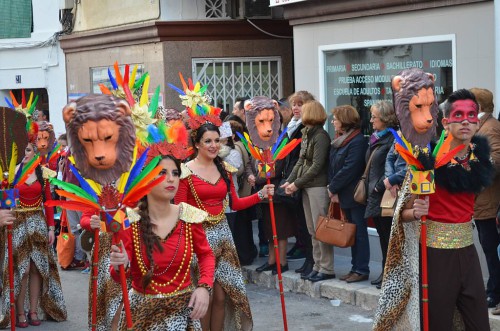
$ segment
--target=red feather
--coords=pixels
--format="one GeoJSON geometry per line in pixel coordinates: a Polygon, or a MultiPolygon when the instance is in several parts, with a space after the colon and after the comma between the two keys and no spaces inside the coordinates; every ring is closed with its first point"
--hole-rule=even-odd
{"type": "Polygon", "coordinates": [[[23,174],[21,178],[20,177],[17,183],[16,186],[18,186],[22,185],[33,172],[38,165],[39,165],[41,161],[41,157],[37,157],[39,158],[27,169],[23,171],[23,174]]]}
{"type": "Polygon", "coordinates": [[[25,91],[26,90],[22,89],[22,108],[26,108],[26,104],[25,91]]]}
{"type": "Polygon", "coordinates": [[[130,68],[129,64],[126,64],[125,67],[125,71],[124,76],[123,83],[128,85],[129,81],[129,66],[130,68]]]}
{"type": "Polygon", "coordinates": [[[466,146],[463,144],[461,145],[460,145],[441,157],[439,160],[436,160],[435,167],[436,169],[447,164],[459,151],[463,150],[466,146]]]}
{"type": "Polygon", "coordinates": [[[153,179],[155,177],[162,171],[163,167],[158,165],[138,183],[125,195],[124,200],[127,199],[128,196],[132,195],[137,191],[143,187],[147,186],[149,182],[151,182],[153,179]]]}
{"type": "Polygon", "coordinates": [[[87,205],[80,202],[71,201],[57,200],[49,200],[45,202],[44,201],[44,205],[50,207],[55,207],[57,206],[66,209],[70,210],[86,212],[91,211],[89,212],[95,211],[95,209],[87,205]]]}
{"type": "Polygon", "coordinates": [[[126,99],[130,106],[131,107],[133,107],[135,105],[135,101],[133,97],[129,87],[128,84],[126,84],[122,86],[126,95],[126,99]]]}

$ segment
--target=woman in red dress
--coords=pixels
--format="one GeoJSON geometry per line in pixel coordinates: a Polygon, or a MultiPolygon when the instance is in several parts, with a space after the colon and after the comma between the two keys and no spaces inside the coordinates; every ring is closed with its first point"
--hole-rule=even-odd
{"type": "Polygon", "coordinates": [[[214,292],[207,314],[202,321],[203,329],[213,331],[224,330],[251,330],[253,326],[252,318],[246,292],[245,285],[233,239],[225,215],[225,210],[228,205],[234,210],[240,210],[253,206],[270,195],[274,195],[274,185],[267,185],[257,193],[244,198],[238,198],[229,172],[237,170],[222,162],[218,155],[220,147],[220,136],[218,128],[210,122],[202,125],[191,133],[193,144],[197,152],[196,157],[183,166],[180,184],[176,199],[176,203],[185,202],[207,212],[208,216],[203,223],[207,238],[216,258],[214,292]]]}
{"type": "MultiPolygon", "coordinates": [[[[14,269],[15,300],[17,317],[16,327],[25,328],[30,325],[37,326],[41,324],[40,320],[48,317],[57,321],[63,321],[67,319],[67,314],[57,267],[56,257],[52,245],[54,241],[54,216],[53,207],[44,207],[44,201],[51,199],[50,186],[47,179],[42,177],[42,170],[40,165],[28,178],[24,184],[19,187],[19,196],[18,207],[14,210],[15,220],[13,224],[13,252],[15,264],[14,269]],[[29,302],[29,307],[25,306],[25,302],[29,302]],[[25,308],[29,308],[27,317],[25,308]],[[27,294],[29,300],[25,300],[27,294]]],[[[10,300],[9,295],[4,295],[2,299],[2,312],[3,318],[0,322],[0,328],[8,327],[10,320],[10,300]]],[[[9,289],[8,268],[8,260],[7,245],[2,259],[3,283],[4,294],[9,289]]],[[[26,164],[35,156],[36,148],[34,144],[28,142],[22,163],[26,164]]],[[[6,238],[1,238],[0,242],[6,243],[6,238]]]]}
{"type": "MultiPolygon", "coordinates": [[[[110,273],[114,280],[119,282],[118,266],[124,265],[132,281],[132,287],[129,293],[134,330],[201,330],[199,319],[205,315],[209,302],[209,295],[212,291],[215,259],[204,233],[202,223],[208,214],[185,203],[177,205],[171,204],[179,186],[180,162],[169,156],[164,156],[159,164],[165,168],[159,175],[166,175],[165,180],[153,188],[149,194],[140,201],[139,208],[140,221],[133,223],[129,229],[120,232],[120,238],[125,249],[122,253],[117,245],[111,246],[110,262],[111,266],[110,273]],[[191,282],[191,263],[195,252],[200,270],[200,277],[196,288],[191,282]]],[[[122,310],[119,330],[126,330],[125,315],[122,310]]]]}

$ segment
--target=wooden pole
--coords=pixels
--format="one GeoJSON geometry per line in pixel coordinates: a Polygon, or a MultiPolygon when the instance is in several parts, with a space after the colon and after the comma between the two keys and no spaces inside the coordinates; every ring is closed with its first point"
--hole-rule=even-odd
{"type": "Polygon", "coordinates": [[[8,250],[8,261],[9,283],[9,290],[10,306],[10,310],[11,330],[16,330],[16,318],[14,284],[14,276],[13,245],[12,234],[13,228],[12,224],[7,226],[8,250]]]}
{"type": "Polygon", "coordinates": [[[92,331],[96,331],[97,323],[97,291],[98,283],[97,285],[98,273],[99,249],[99,239],[100,241],[99,234],[100,230],[95,228],[94,233],[94,247],[93,251],[92,272],[92,312],[91,321],[92,331]]]}
{"type": "MultiPolygon", "coordinates": [[[[273,199],[273,195],[268,195],[270,212],[271,218],[271,222],[273,234],[273,241],[276,260],[276,263],[278,278],[281,302],[282,314],[283,319],[284,331],[288,331],[287,322],[285,301],[284,294],[282,276],[280,258],[278,244],[276,225],[275,218],[273,199]]],[[[270,177],[266,175],[267,179],[267,184],[270,184],[270,177]]]]}
{"type": "MultiPolygon", "coordinates": [[[[130,307],[130,303],[128,294],[128,290],[125,270],[124,265],[119,265],[120,280],[122,291],[123,305],[125,310],[126,316],[127,330],[133,330],[133,324],[130,307]]],[[[123,248],[120,243],[118,236],[118,232],[113,232],[113,244],[120,248],[122,252],[123,248]]]]}

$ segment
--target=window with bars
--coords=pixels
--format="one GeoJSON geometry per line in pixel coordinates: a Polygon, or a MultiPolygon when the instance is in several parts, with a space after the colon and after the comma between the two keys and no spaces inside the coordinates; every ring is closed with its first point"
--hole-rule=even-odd
{"type": "Polygon", "coordinates": [[[226,111],[231,112],[235,100],[240,97],[266,96],[277,100],[282,97],[282,70],[280,57],[268,57],[264,58],[233,58],[229,59],[225,58],[215,59],[193,59],[193,78],[198,81],[203,85],[208,84],[208,93],[216,106],[222,107],[226,111]]]}

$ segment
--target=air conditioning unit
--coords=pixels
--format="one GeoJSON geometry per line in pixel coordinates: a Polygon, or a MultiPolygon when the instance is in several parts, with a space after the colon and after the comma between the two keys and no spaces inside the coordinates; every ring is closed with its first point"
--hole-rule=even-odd
{"type": "Polygon", "coordinates": [[[73,9],[74,5],[74,0],[59,0],[59,9],[62,10],[69,9],[73,9]]]}
{"type": "Polygon", "coordinates": [[[244,16],[248,18],[270,18],[271,16],[271,9],[269,0],[244,0],[244,16]]]}

